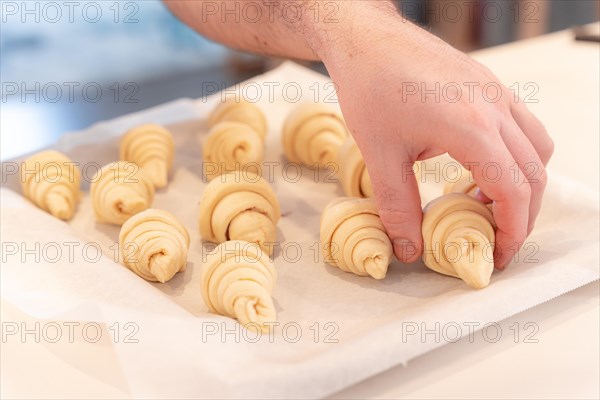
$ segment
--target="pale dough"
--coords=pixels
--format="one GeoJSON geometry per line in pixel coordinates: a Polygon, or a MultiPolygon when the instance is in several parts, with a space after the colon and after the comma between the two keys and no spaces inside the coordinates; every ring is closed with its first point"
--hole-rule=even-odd
{"type": "Polygon", "coordinates": [[[249,126],[260,135],[261,139],[264,140],[266,136],[268,127],[265,115],[258,106],[243,99],[237,99],[234,97],[229,97],[226,101],[218,105],[208,117],[209,126],[213,127],[215,125],[221,122],[238,122],[249,126]]]}
{"type": "Polygon", "coordinates": [[[478,186],[474,180],[471,173],[467,170],[463,168],[460,173],[460,177],[452,182],[447,182],[444,187],[444,194],[455,193],[464,193],[469,195],[474,198],[477,192],[478,186]]]}
{"type": "Polygon", "coordinates": [[[236,170],[242,170],[256,173],[260,173],[260,163],[262,163],[264,156],[264,144],[263,139],[251,126],[238,122],[222,122],[213,126],[208,135],[204,143],[203,150],[203,172],[208,181],[224,173],[236,170]]]}
{"type": "Polygon", "coordinates": [[[117,225],[121,225],[132,216],[151,207],[154,196],[154,185],[142,168],[131,162],[120,161],[107,164],[96,174],[90,186],[90,190],[95,216],[98,221],[117,225]]]}
{"type": "Polygon", "coordinates": [[[289,115],[284,124],[282,138],[285,155],[290,162],[299,163],[311,167],[325,167],[330,163],[337,162],[337,153],[348,136],[347,129],[341,114],[322,104],[307,103],[299,106],[289,115]]]}
{"type": "Polygon", "coordinates": [[[177,273],[185,270],[187,261],[187,254],[190,242],[189,234],[184,226],[169,212],[156,209],[148,209],[128,219],[121,228],[119,236],[119,245],[121,258],[124,265],[141,277],[149,281],[157,281],[163,283],[170,280],[177,273]]]}
{"type": "Polygon", "coordinates": [[[256,244],[243,241],[228,241],[217,246],[215,250],[207,256],[206,263],[202,266],[201,281],[202,288],[201,294],[210,312],[238,319],[241,324],[249,329],[265,332],[270,329],[265,323],[276,321],[277,317],[271,294],[277,278],[277,274],[273,263],[269,258],[256,244]]]}
{"type": "Polygon", "coordinates": [[[371,180],[364,161],[357,145],[352,138],[349,137],[340,149],[338,155],[339,178],[343,189],[346,196],[355,197],[374,197],[371,180]]]}
{"type": "Polygon", "coordinates": [[[482,288],[488,286],[494,267],[493,257],[495,234],[495,225],[492,213],[487,206],[464,193],[451,193],[435,199],[428,204],[423,211],[422,232],[424,244],[423,259],[426,266],[439,273],[460,278],[473,288],[482,288]]]}
{"type": "Polygon", "coordinates": [[[168,181],[168,173],[172,167],[175,149],[172,134],[165,128],[159,125],[153,124],[144,124],[128,131],[122,138],[120,144],[120,159],[124,161],[130,161],[137,164],[144,169],[156,188],[162,188],[166,186],[168,181]]]}
{"type": "MultiPolygon", "coordinates": [[[[455,193],[463,193],[468,195],[476,199],[477,194],[479,191],[479,187],[473,178],[471,172],[465,169],[462,169],[461,174],[456,181],[452,182],[447,182],[444,187],[444,194],[455,193]]],[[[486,205],[493,213],[493,202],[487,200],[486,205]]]]}
{"type": "Polygon", "coordinates": [[[380,219],[375,201],[372,199],[346,198],[335,199],[326,207],[321,216],[320,233],[320,238],[322,246],[325,251],[325,261],[331,265],[360,276],[371,276],[376,279],[384,279],[393,256],[393,247],[380,219]]]}
{"type": "Polygon", "coordinates": [[[210,182],[205,189],[200,204],[200,212],[199,225],[201,236],[206,240],[218,243],[222,243],[229,240],[242,240],[258,244],[266,253],[271,254],[276,237],[276,225],[281,215],[279,203],[275,194],[268,182],[258,175],[241,171],[237,171],[225,174],[210,182]]]}
{"type": "Polygon", "coordinates": [[[62,220],[70,220],[73,215],[80,197],[81,173],[79,167],[65,155],[56,151],[51,150],[38,153],[26,159],[21,166],[21,183],[24,196],[37,206],[62,220]]]}

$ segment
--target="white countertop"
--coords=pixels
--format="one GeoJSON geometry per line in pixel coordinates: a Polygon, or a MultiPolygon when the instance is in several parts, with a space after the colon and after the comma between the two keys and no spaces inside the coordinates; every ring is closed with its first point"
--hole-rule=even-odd
{"type": "MultiPolygon", "coordinates": [[[[405,367],[399,366],[336,394],[334,398],[566,398],[599,398],[599,362],[600,310],[598,281],[503,321],[500,325],[504,336],[497,343],[487,343],[480,334],[470,343],[467,337],[456,343],[447,345],[412,361],[405,367]],[[524,336],[538,328],[531,339],[538,342],[529,343],[524,336]],[[514,338],[515,324],[519,327],[519,338],[514,338]]],[[[533,97],[540,101],[528,105],[547,127],[556,144],[556,150],[550,168],[584,183],[597,192],[599,188],[599,166],[600,50],[597,43],[575,42],[570,32],[559,33],[478,52],[473,55],[488,66],[510,87],[516,82],[523,91],[527,82],[533,82],[539,89],[533,97]]],[[[101,346],[84,345],[72,356],[92,359],[87,370],[75,368],[64,355],[59,358],[54,355],[62,349],[28,341],[3,346],[0,355],[0,392],[2,398],[125,398],[130,396],[127,386],[114,367],[118,361],[101,346]]],[[[2,321],[27,319],[18,311],[2,304],[2,321]]],[[[533,91],[530,87],[522,96],[533,91]]]]}

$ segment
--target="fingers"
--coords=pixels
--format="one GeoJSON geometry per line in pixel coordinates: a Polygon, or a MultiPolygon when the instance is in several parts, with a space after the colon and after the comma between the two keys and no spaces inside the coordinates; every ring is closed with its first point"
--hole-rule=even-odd
{"type": "Polygon", "coordinates": [[[517,124],[512,118],[507,118],[503,123],[501,130],[501,135],[505,144],[518,165],[513,168],[513,177],[516,178],[516,174],[523,174],[525,183],[530,185],[531,189],[531,198],[529,208],[529,214],[527,236],[531,233],[540,210],[547,181],[547,177],[545,167],[536,150],[517,124]]]}
{"type": "Polygon", "coordinates": [[[416,261],[422,254],[422,243],[421,228],[422,214],[421,201],[417,183],[413,169],[413,163],[406,154],[399,154],[397,146],[383,146],[378,154],[366,161],[368,171],[372,181],[373,189],[377,201],[381,219],[394,246],[394,253],[400,261],[407,263],[416,261]]]}
{"type": "Polygon", "coordinates": [[[511,114],[518,125],[536,151],[544,166],[546,166],[554,151],[554,144],[543,125],[526,107],[522,100],[517,101],[519,102],[511,102],[511,114]]]}
{"type": "Polygon", "coordinates": [[[488,204],[492,203],[492,200],[487,197],[481,190],[482,189],[477,188],[477,189],[474,196],[476,199],[484,203],[484,204],[488,204]]]}
{"type": "Polygon", "coordinates": [[[521,247],[527,235],[531,194],[531,189],[522,173],[514,174],[512,170],[518,165],[504,142],[499,132],[482,134],[481,132],[474,132],[468,140],[448,143],[449,154],[471,171],[476,182],[484,194],[490,199],[494,201],[494,216],[497,226],[494,256],[495,266],[501,269],[508,264],[513,254],[521,247]]]}

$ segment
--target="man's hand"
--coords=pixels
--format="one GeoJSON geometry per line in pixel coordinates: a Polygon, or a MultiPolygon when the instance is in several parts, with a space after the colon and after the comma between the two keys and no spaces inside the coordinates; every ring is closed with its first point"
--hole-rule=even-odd
{"type": "Polygon", "coordinates": [[[497,225],[495,266],[502,269],[521,246],[533,227],[540,208],[546,182],[545,166],[553,153],[553,143],[542,125],[489,70],[437,38],[403,19],[390,2],[384,1],[338,1],[337,21],[327,24],[307,17],[294,26],[281,17],[259,23],[223,23],[222,18],[201,22],[201,2],[177,1],[169,2],[170,6],[183,20],[211,37],[238,48],[285,56],[322,60],[337,86],[341,107],[348,126],[364,157],[371,179],[383,222],[394,245],[396,255],[401,261],[412,262],[422,253],[420,197],[415,177],[409,173],[414,162],[447,152],[471,171],[482,192],[494,202],[493,209],[497,225]]]}
{"type": "Polygon", "coordinates": [[[320,54],[339,90],[338,94],[345,119],[362,152],[371,178],[383,222],[394,244],[396,255],[403,261],[412,262],[422,253],[420,194],[411,167],[415,161],[447,153],[471,171],[482,192],[494,202],[493,213],[497,224],[495,266],[502,269],[521,246],[532,229],[540,209],[547,178],[545,167],[553,152],[553,143],[542,125],[510,91],[485,67],[423,30],[403,20],[400,16],[375,6],[356,6],[346,19],[347,24],[327,33],[330,45],[321,47],[320,54]]]}

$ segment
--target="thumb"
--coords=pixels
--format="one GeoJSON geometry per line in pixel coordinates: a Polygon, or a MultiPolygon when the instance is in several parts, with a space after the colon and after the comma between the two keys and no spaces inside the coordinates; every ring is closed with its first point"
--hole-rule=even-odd
{"type": "Polygon", "coordinates": [[[394,253],[399,260],[406,263],[415,262],[422,254],[422,238],[421,234],[422,212],[420,195],[413,167],[413,162],[407,157],[400,157],[397,153],[390,157],[380,156],[366,166],[372,181],[373,189],[378,206],[380,217],[394,247],[394,253]]]}

